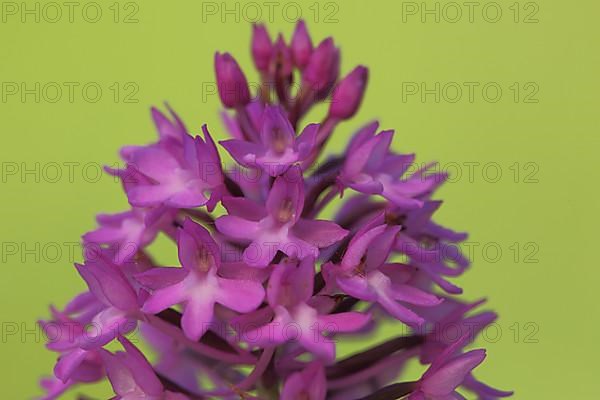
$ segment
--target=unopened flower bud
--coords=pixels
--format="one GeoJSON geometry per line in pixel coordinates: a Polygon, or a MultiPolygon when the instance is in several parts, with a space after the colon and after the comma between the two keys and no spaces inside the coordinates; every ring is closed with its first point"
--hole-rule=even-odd
{"type": "Polygon", "coordinates": [[[275,73],[277,77],[288,77],[292,75],[293,71],[293,67],[292,52],[290,48],[286,43],[283,35],[279,35],[276,41],[274,46],[275,66],[275,73]]]}
{"type": "Polygon", "coordinates": [[[303,82],[313,92],[316,99],[321,99],[325,97],[333,86],[339,73],[339,51],[335,46],[332,38],[327,38],[321,42],[312,54],[308,64],[303,72],[303,82]]]}
{"type": "Polygon", "coordinates": [[[365,91],[368,78],[368,69],[363,66],[358,66],[337,84],[332,96],[332,100],[329,111],[329,115],[334,118],[341,119],[349,119],[356,113],[361,103],[365,91]]]}
{"type": "Polygon", "coordinates": [[[260,24],[253,24],[252,49],[252,55],[255,66],[259,71],[264,72],[268,71],[271,58],[272,57],[273,47],[269,34],[264,25],[260,24]]]}
{"type": "Polygon", "coordinates": [[[300,20],[297,24],[291,42],[291,46],[294,64],[300,69],[304,69],[309,62],[313,49],[312,42],[304,21],[300,20]]]}
{"type": "Polygon", "coordinates": [[[228,53],[219,54],[215,53],[215,70],[219,95],[221,100],[225,107],[232,108],[248,104],[250,100],[250,92],[248,86],[247,80],[235,59],[228,53]]]}

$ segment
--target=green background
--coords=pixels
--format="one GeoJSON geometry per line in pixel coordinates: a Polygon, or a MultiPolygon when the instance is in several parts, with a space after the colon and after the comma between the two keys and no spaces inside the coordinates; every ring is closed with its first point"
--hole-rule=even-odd
{"type": "MultiPolygon", "coordinates": [[[[262,0],[250,6],[226,2],[231,14],[224,14],[222,1],[209,4],[218,14],[208,14],[206,5],[196,1],[117,3],[120,11],[116,23],[113,2],[99,2],[104,15],[96,24],[83,19],[81,2],[71,23],[67,14],[53,24],[54,10],[40,9],[41,17],[3,14],[0,26],[0,76],[4,86],[0,108],[2,178],[0,211],[2,252],[0,287],[2,334],[0,345],[2,398],[23,399],[38,394],[36,379],[51,371],[55,355],[45,350],[34,320],[47,315],[47,303],[62,305],[84,286],[72,266],[68,250],[81,234],[94,227],[94,213],[117,211],[127,206],[119,185],[110,177],[96,178],[100,165],[115,163],[120,145],[151,142],[156,137],[147,109],[168,100],[195,132],[205,121],[216,138],[226,137],[217,116],[218,97],[202,89],[213,83],[212,57],[215,50],[231,51],[248,72],[252,68],[249,53],[250,25],[258,4],[271,32],[281,30],[288,36],[299,9],[315,39],[333,35],[342,50],[342,69],[345,73],[359,63],[370,66],[370,82],[363,106],[356,118],[340,126],[330,148],[340,150],[356,127],[372,118],[379,118],[384,128],[396,128],[396,150],[417,151],[420,161],[439,160],[455,177],[437,196],[446,200],[437,220],[472,234],[474,266],[459,282],[469,299],[488,296],[490,305],[502,315],[497,327],[478,343],[488,349],[488,361],[477,370],[477,375],[497,387],[516,390],[516,399],[593,399],[600,391],[595,359],[598,355],[597,263],[595,255],[597,218],[599,53],[597,47],[599,6],[593,1],[521,3],[516,23],[513,1],[484,7],[488,2],[478,3],[471,23],[466,6],[457,22],[455,3],[440,2],[440,19],[423,13],[421,2],[357,1],[336,2],[299,1],[286,8],[279,2],[271,19],[262,0]],[[52,84],[37,104],[33,95],[7,95],[11,83],[43,86],[55,81],[64,87],[62,97],[53,104],[52,84]],[[432,94],[407,96],[405,89],[414,82],[433,88],[440,82],[440,102],[432,94]],[[96,104],[85,100],[80,89],[88,82],[96,82],[104,92],[96,104]],[[64,82],[79,83],[70,103],[64,82]],[[464,82],[479,83],[471,102],[464,82]],[[502,96],[493,103],[493,86],[502,88],[502,96]],[[125,101],[132,88],[139,88],[132,103],[125,101]],[[462,98],[456,99],[454,81],[463,88],[462,98]],[[138,22],[124,23],[125,17],[133,12],[138,22]],[[493,23],[498,6],[503,12],[499,22],[493,23]],[[481,90],[485,84],[491,87],[486,98],[481,90]],[[116,100],[114,82],[121,88],[116,100]],[[418,7],[416,16],[405,12],[418,7]]],[[[106,385],[89,392],[106,398],[106,385]]],[[[345,353],[353,350],[352,344],[341,347],[345,353]]],[[[398,333],[386,326],[384,335],[398,333]]],[[[86,18],[94,19],[92,8],[86,18]]]]}

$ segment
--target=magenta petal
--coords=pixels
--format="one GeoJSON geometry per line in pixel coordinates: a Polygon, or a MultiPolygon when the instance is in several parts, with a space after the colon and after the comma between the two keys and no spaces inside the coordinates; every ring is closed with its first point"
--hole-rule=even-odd
{"type": "Polygon", "coordinates": [[[235,118],[225,111],[222,111],[220,114],[224,126],[231,136],[236,139],[243,140],[243,134],[241,128],[235,118]]]}
{"type": "Polygon", "coordinates": [[[165,181],[172,177],[174,171],[181,167],[175,158],[165,150],[164,150],[155,146],[153,147],[146,147],[135,153],[133,158],[131,161],[131,165],[141,173],[159,182],[165,181]]]}
{"type": "Polygon", "coordinates": [[[297,137],[295,146],[299,154],[299,159],[302,160],[306,159],[311,153],[316,143],[317,134],[320,128],[320,124],[308,124],[303,130],[299,136],[297,137]]]}
{"type": "Polygon", "coordinates": [[[188,218],[184,222],[183,229],[179,230],[178,241],[178,253],[180,261],[186,269],[192,271],[196,270],[204,272],[210,269],[219,267],[221,260],[220,248],[205,228],[188,218]]]}
{"type": "Polygon", "coordinates": [[[315,259],[312,257],[306,257],[300,261],[298,267],[294,269],[290,277],[291,282],[290,283],[299,300],[306,301],[313,296],[315,265],[315,259]]]}
{"type": "Polygon", "coordinates": [[[267,299],[272,308],[280,305],[296,305],[295,293],[293,285],[294,281],[294,276],[295,264],[290,262],[285,262],[278,265],[275,265],[272,274],[271,274],[267,288],[267,299]]]}
{"type": "Polygon", "coordinates": [[[361,193],[368,194],[380,194],[384,191],[384,187],[380,181],[375,180],[372,176],[365,174],[360,174],[354,177],[353,181],[347,183],[348,187],[349,187],[361,193]]]}
{"type": "Polygon", "coordinates": [[[325,400],[327,389],[325,370],[320,362],[316,361],[310,364],[303,370],[290,375],[286,380],[283,387],[280,398],[282,400],[295,400],[299,399],[314,400],[325,400]]]}
{"type": "Polygon", "coordinates": [[[298,342],[306,349],[320,359],[327,363],[331,363],[335,360],[336,350],[334,339],[326,338],[320,335],[315,336],[315,332],[311,330],[306,330],[297,338],[298,342]]]}
{"type": "Polygon", "coordinates": [[[379,304],[390,314],[397,319],[410,325],[421,326],[425,322],[423,318],[399,303],[388,295],[381,295],[378,299],[379,304]]]}
{"type": "Polygon", "coordinates": [[[457,357],[447,363],[434,373],[424,379],[422,385],[422,390],[427,394],[434,396],[450,395],[465,379],[468,374],[476,367],[481,364],[486,356],[485,350],[473,350],[457,357]]]}
{"type": "Polygon", "coordinates": [[[386,261],[395,242],[397,234],[401,230],[401,226],[392,226],[394,227],[389,227],[371,243],[367,252],[367,256],[366,263],[369,269],[377,268],[382,265],[386,261]]]}
{"type": "Polygon", "coordinates": [[[102,256],[97,255],[93,261],[87,261],[85,265],[76,264],[77,270],[84,279],[93,293],[108,306],[114,306],[122,310],[132,310],[137,309],[137,295],[121,271],[114,265],[107,261],[102,256]]]}
{"type": "Polygon", "coordinates": [[[249,240],[255,238],[259,230],[259,226],[257,222],[251,221],[232,215],[226,215],[218,218],[215,222],[217,229],[222,233],[236,239],[245,239],[249,240]]]}
{"type": "Polygon", "coordinates": [[[196,298],[192,297],[187,301],[181,322],[184,333],[190,340],[199,340],[209,328],[213,319],[214,309],[214,301],[206,298],[196,298]]]}
{"type": "Polygon", "coordinates": [[[208,212],[213,212],[216,207],[221,200],[223,196],[228,194],[228,192],[225,185],[220,185],[214,188],[213,188],[210,194],[210,196],[208,200],[205,205],[207,209],[208,212]]]}
{"type": "Polygon", "coordinates": [[[369,161],[372,153],[376,148],[380,141],[384,139],[384,136],[378,135],[366,141],[358,146],[355,150],[348,154],[344,166],[344,174],[350,177],[358,175],[365,167],[369,161]]]}
{"type": "Polygon", "coordinates": [[[389,154],[385,156],[384,163],[386,167],[386,171],[388,171],[390,175],[396,178],[399,178],[413,166],[416,158],[416,154],[389,154]]]}
{"type": "Polygon", "coordinates": [[[179,303],[183,302],[186,298],[185,285],[183,281],[173,285],[157,290],[145,301],[142,310],[147,313],[155,314],[179,303]]]}
{"type": "Polygon", "coordinates": [[[84,349],[88,350],[92,349],[96,349],[108,343],[120,335],[126,334],[133,330],[136,326],[136,321],[129,319],[124,312],[113,307],[109,307],[96,315],[91,321],[85,334],[79,337],[79,346],[84,349]]]}
{"type": "Polygon", "coordinates": [[[285,382],[280,396],[280,400],[296,400],[302,398],[309,400],[311,399],[308,394],[309,387],[306,382],[303,378],[300,372],[291,375],[287,378],[285,382]]]}
{"type": "Polygon", "coordinates": [[[302,212],[304,203],[304,192],[302,176],[297,168],[292,168],[287,171],[285,175],[277,177],[269,193],[266,204],[266,208],[269,213],[274,219],[282,222],[297,221],[302,212]]]}
{"type": "Polygon", "coordinates": [[[224,262],[219,269],[219,276],[224,278],[238,280],[247,280],[259,282],[263,282],[268,279],[271,274],[272,270],[271,268],[253,268],[240,261],[234,262],[224,262]]]}
{"type": "MultiPolygon", "coordinates": [[[[248,265],[252,267],[264,268],[268,266],[275,256],[278,249],[278,243],[269,241],[270,242],[264,242],[261,240],[255,240],[243,251],[243,261],[248,265]]],[[[298,246],[293,246],[294,250],[298,246]]]]}
{"type": "Polygon", "coordinates": [[[379,121],[373,121],[362,127],[354,134],[349,143],[346,152],[351,153],[355,152],[358,147],[359,147],[375,135],[379,126],[379,121]]]}
{"type": "Polygon", "coordinates": [[[343,313],[324,315],[319,316],[318,319],[320,329],[323,329],[334,334],[340,332],[354,332],[359,330],[366,326],[371,321],[371,315],[358,312],[345,312],[343,313]]]}
{"type": "Polygon", "coordinates": [[[134,276],[135,280],[145,287],[154,290],[166,288],[182,281],[187,275],[188,271],[182,268],[164,267],[156,267],[134,276]]]}
{"type": "Polygon", "coordinates": [[[273,307],[280,305],[290,307],[307,300],[312,297],[314,282],[315,262],[314,257],[308,257],[298,263],[289,259],[279,264],[274,266],[268,285],[267,296],[269,304],[273,307]]]}
{"type": "Polygon", "coordinates": [[[445,291],[450,294],[460,294],[464,291],[459,287],[446,280],[439,275],[435,272],[427,265],[420,265],[420,269],[428,275],[434,283],[435,283],[439,286],[445,291]]]}
{"type": "Polygon", "coordinates": [[[394,134],[394,130],[386,130],[381,132],[374,138],[375,147],[372,148],[369,160],[365,168],[368,171],[377,171],[381,170],[381,167],[388,167],[383,164],[387,160],[386,154],[387,155],[391,146],[394,134]]]}
{"type": "Polygon", "coordinates": [[[440,369],[450,360],[458,353],[462,350],[462,349],[472,338],[471,332],[465,332],[460,338],[444,349],[442,353],[438,355],[436,359],[432,362],[429,368],[423,376],[424,377],[431,375],[440,369]]]}
{"type": "MultiPolygon", "coordinates": [[[[284,343],[290,339],[290,334],[287,329],[292,321],[288,312],[283,307],[278,307],[276,310],[276,315],[272,322],[254,329],[244,329],[243,340],[251,345],[261,347],[277,345],[284,343]]],[[[252,328],[252,322],[244,327],[247,328],[252,328]]]]}
{"type": "Polygon", "coordinates": [[[357,234],[351,241],[345,254],[344,255],[341,263],[342,267],[347,268],[355,267],[359,265],[363,256],[365,255],[368,248],[374,239],[385,231],[387,225],[381,225],[361,234],[357,234]]]}
{"type": "Polygon", "coordinates": [[[317,258],[319,254],[319,250],[317,246],[313,245],[313,244],[296,237],[290,236],[287,243],[282,243],[278,248],[290,257],[295,258],[302,260],[308,257],[317,258]]]}
{"type": "Polygon", "coordinates": [[[262,284],[254,281],[244,280],[234,280],[221,278],[217,278],[218,280],[219,290],[215,300],[219,303],[238,312],[246,313],[255,310],[262,302],[265,296],[265,292],[262,284]]]}
{"type": "Polygon", "coordinates": [[[88,352],[85,359],[75,371],[71,379],[77,382],[92,383],[97,382],[101,380],[105,377],[105,372],[103,364],[100,355],[96,352],[88,352]]]}
{"type": "Polygon", "coordinates": [[[89,292],[85,292],[77,295],[65,306],[64,311],[65,314],[75,314],[81,312],[83,312],[90,307],[95,305],[97,302],[97,300],[93,293],[89,292]]]}
{"type": "MultiPolygon", "coordinates": [[[[422,392],[419,391],[419,392],[412,393],[408,398],[408,400],[427,400],[422,392]]],[[[449,399],[447,400],[451,400],[453,399],[449,399]]]]}
{"type": "Polygon", "coordinates": [[[258,221],[268,216],[264,207],[244,197],[232,197],[228,196],[223,198],[222,202],[229,214],[249,220],[254,221],[258,221]]]}
{"type": "Polygon", "coordinates": [[[185,128],[177,118],[175,122],[172,122],[161,112],[156,108],[152,106],[151,111],[151,115],[154,122],[159,133],[160,139],[170,139],[181,140],[182,136],[186,134],[185,128]]]}
{"type": "Polygon", "coordinates": [[[241,140],[233,139],[219,142],[237,162],[246,167],[256,167],[256,158],[264,153],[264,148],[257,144],[241,140]]]}
{"type": "Polygon", "coordinates": [[[83,237],[84,241],[88,242],[101,243],[108,243],[113,242],[122,238],[123,234],[121,227],[114,227],[104,226],[92,231],[86,233],[83,237]]]}
{"type": "Polygon", "coordinates": [[[412,304],[424,306],[434,306],[440,304],[443,300],[431,294],[409,285],[392,285],[392,297],[397,300],[412,304]]]}
{"type": "Polygon", "coordinates": [[[340,289],[352,296],[359,298],[366,301],[377,301],[378,295],[369,285],[368,281],[363,277],[356,275],[349,277],[339,277],[336,281],[340,289]]]}
{"type": "Polygon", "coordinates": [[[134,187],[128,191],[128,199],[131,205],[138,207],[146,207],[155,205],[164,202],[170,197],[172,193],[168,188],[161,185],[155,185],[151,186],[138,186],[134,187]]]}
{"type": "Polygon", "coordinates": [[[464,387],[472,391],[477,393],[481,398],[487,400],[491,400],[497,398],[510,397],[515,392],[509,391],[504,391],[493,388],[479,381],[471,374],[467,377],[463,383],[464,387]]]}
{"type": "Polygon", "coordinates": [[[62,381],[66,383],[73,373],[80,365],[86,357],[87,351],[82,349],[76,349],[72,351],[67,353],[66,353],[59,357],[57,364],[55,365],[54,372],[57,378],[61,379],[62,381]]]}
{"type": "Polygon", "coordinates": [[[119,352],[111,354],[103,350],[100,354],[106,367],[108,377],[115,392],[119,397],[124,399],[133,398],[157,398],[163,394],[163,387],[161,383],[154,373],[153,369],[141,352],[126,339],[119,336],[119,340],[125,349],[125,352],[119,352]]]}
{"type": "Polygon", "coordinates": [[[169,205],[180,208],[191,208],[198,207],[204,205],[208,202],[208,198],[206,197],[201,189],[199,182],[190,181],[190,186],[195,186],[195,188],[183,190],[173,194],[169,197],[168,202],[169,205]]]}
{"type": "Polygon", "coordinates": [[[66,383],[55,377],[48,377],[40,380],[40,386],[45,390],[46,394],[38,400],[56,400],[61,396],[75,384],[74,380],[70,380],[66,383]]]}
{"type": "Polygon", "coordinates": [[[146,394],[151,395],[160,395],[163,391],[163,387],[153,370],[151,365],[139,349],[133,345],[130,341],[123,337],[119,337],[119,341],[124,348],[127,356],[124,360],[131,372],[135,381],[146,394]]]}
{"type": "Polygon", "coordinates": [[[424,248],[414,239],[405,235],[401,232],[397,237],[395,245],[395,250],[401,253],[406,254],[420,262],[425,263],[429,263],[438,261],[440,257],[439,253],[435,251],[424,248]]]}
{"type": "MultiPolygon", "coordinates": [[[[210,160],[210,164],[216,164],[215,166],[220,169],[215,172],[220,172],[221,160],[217,147],[210,133],[206,124],[203,124],[201,129],[204,137],[203,141],[198,137],[196,137],[196,141],[200,148],[199,153],[197,156],[199,161],[205,161],[210,160]]],[[[219,179],[221,177],[219,173],[214,175],[219,175],[219,179]]]]}
{"type": "Polygon", "coordinates": [[[101,353],[105,366],[109,380],[113,389],[116,394],[121,395],[126,394],[137,387],[135,381],[131,372],[121,358],[111,354],[106,351],[102,351],[101,353]]]}
{"type": "Polygon", "coordinates": [[[348,231],[331,221],[319,220],[310,220],[300,218],[294,226],[293,231],[295,236],[319,248],[327,247],[341,240],[348,235],[348,231]]]}
{"type": "Polygon", "coordinates": [[[233,317],[230,321],[231,326],[238,334],[243,335],[247,332],[250,332],[271,322],[274,317],[274,313],[272,307],[263,307],[254,311],[233,317]]]}
{"type": "Polygon", "coordinates": [[[270,148],[276,152],[283,152],[284,149],[291,148],[295,141],[295,134],[294,129],[287,118],[284,111],[281,107],[275,106],[267,105],[264,110],[261,120],[261,129],[260,134],[263,145],[270,148]]]}

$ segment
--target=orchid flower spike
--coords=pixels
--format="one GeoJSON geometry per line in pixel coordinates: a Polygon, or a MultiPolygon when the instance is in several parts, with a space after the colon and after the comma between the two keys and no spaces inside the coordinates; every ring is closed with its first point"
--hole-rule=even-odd
{"type": "Polygon", "coordinates": [[[460,248],[468,234],[437,223],[437,212],[443,205],[436,191],[449,177],[432,162],[417,164],[415,153],[398,151],[394,130],[380,127],[378,122],[352,122],[364,99],[370,72],[364,65],[342,70],[340,50],[332,37],[317,41],[310,35],[305,21],[298,21],[290,38],[278,33],[271,36],[264,24],[253,25],[250,53],[257,74],[247,74],[230,52],[214,55],[214,71],[224,128],[186,123],[170,106],[149,109],[156,132],[150,145],[126,145],[119,151],[123,167],[105,167],[107,173],[119,179],[129,207],[120,212],[97,215],[97,226],[83,235],[84,260],[74,266],[88,288],[60,309],[51,305],[49,318],[38,322],[47,339],[46,348],[57,355],[52,376],[41,379],[42,400],[55,400],[86,384],[108,381],[113,389],[112,399],[135,400],[274,399],[293,400],[452,400],[463,399],[463,389],[483,400],[493,400],[513,395],[480,382],[472,372],[487,358],[485,349],[465,350],[499,316],[492,310],[477,310],[484,301],[466,302],[456,280],[472,265],[460,248]],[[367,347],[382,324],[394,324],[402,334],[367,347]],[[421,378],[412,381],[402,372],[416,361],[424,365],[421,378]],[[337,134],[348,145],[340,154],[331,153],[327,143],[337,134]],[[337,128],[345,123],[364,126],[347,138],[337,128]],[[444,335],[450,326],[461,331],[457,341],[444,335]],[[259,76],[260,85],[249,85],[246,76],[259,76]],[[352,343],[352,354],[346,356],[344,343],[352,343]],[[312,115],[323,115],[321,120],[307,120],[312,115]],[[115,352],[115,341],[124,349],[115,352]],[[318,105],[324,113],[313,112],[318,105]]]}

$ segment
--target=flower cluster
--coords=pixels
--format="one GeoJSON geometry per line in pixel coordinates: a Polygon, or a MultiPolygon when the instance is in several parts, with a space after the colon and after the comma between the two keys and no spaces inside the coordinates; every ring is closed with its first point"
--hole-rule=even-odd
{"type": "Polygon", "coordinates": [[[496,316],[494,312],[476,310],[483,302],[468,303],[456,298],[463,290],[448,280],[462,274],[470,265],[457,246],[466,236],[435,223],[432,218],[441,203],[431,197],[447,177],[433,170],[434,163],[414,170],[414,154],[399,154],[392,150],[394,132],[372,122],[359,129],[339,156],[322,154],[337,125],[355,115],[365,92],[369,71],[360,65],[340,79],[340,53],[331,37],[314,46],[304,23],[299,22],[289,44],[280,34],[274,42],[263,25],[254,25],[251,53],[262,82],[257,92],[252,94],[243,71],[229,53],[216,54],[214,63],[224,122],[232,138],[218,143],[235,162],[234,168],[226,168],[207,126],[201,127],[202,135],[193,135],[169,106],[166,114],[153,108],[151,113],[159,134],[156,142],[145,146],[127,146],[120,151],[125,167],[106,171],[120,178],[131,209],[122,213],[98,216],[98,228],[82,236],[86,251],[84,263],[74,265],[89,288],[61,309],[51,308],[51,319],[39,322],[48,340],[47,348],[59,354],[53,377],[42,380],[44,399],[55,399],[74,386],[109,379],[116,399],[190,400],[215,398],[307,400],[340,399],[379,399],[444,400],[464,398],[457,390],[467,390],[486,400],[511,396],[477,381],[471,371],[485,359],[485,350],[464,350],[496,316]],[[358,344],[385,320],[396,320],[403,334],[346,358],[336,357],[336,341],[350,336],[358,344]],[[176,247],[180,266],[161,266],[153,258],[149,247],[159,234],[169,237],[176,247]],[[419,381],[401,381],[402,368],[413,358],[428,366],[419,381]],[[325,102],[329,109],[320,124],[303,124],[303,119],[314,105],[325,102]],[[141,336],[157,359],[151,364],[136,344],[141,336]],[[331,219],[322,219],[336,200],[342,203],[331,219]],[[125,351],[110,352],[117,340],[125,351]]]}

